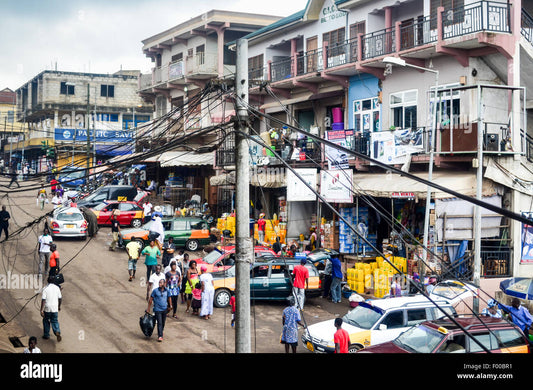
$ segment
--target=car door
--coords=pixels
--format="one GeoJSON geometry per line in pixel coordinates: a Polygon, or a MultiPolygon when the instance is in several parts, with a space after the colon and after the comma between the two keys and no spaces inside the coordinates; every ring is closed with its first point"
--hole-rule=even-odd
{"type": "Polygon", "coordinates": [[[291,279],[290,275],[292,271],[288,269],[287,265],[281,264],[272,264],[270,276],[269,280],[270,290],[270,294],[273,298],[280,299],[288,297],[290,295],[292,288],[291,279]]]}
{"type": "Polygon", "coordinates": [[[177,219],[172,222],[172,229],[170,233],[165,232],[165,237],[172,236],[174,240],[175,246],[184,246],[188,239],[190,234],[188,227],[188,220],[177,219]]]}
{"type": "Polygon", "coordinates": [[[256,264],[251,268],[250,281],[250,295],[251,299],[269,299],[269,270],[270,266],[267,264],[256,264]]]}
{"type": "Polygon", "coordinates": [[[97,223],[104,225],[111,225],[111,216],[114,211],[118,209],[118,204],[114,203],[110,203],[99,212],[98,218],[99,222],[97,223]]]}
{"type": "Polygon", "coordinates": [[[400,334],[408,328],[405,321],[405,311],[401,308],[396,310],[392,310],[387,312],[380,321],[378,321],[371,331],[371,345],[374,345],[393,340],[400,334]]]}
{"type": "Polygon", "coordinates": [[[120,225],[130,225],[133,218],[135,217],[137,210],[134,209],[134,205],[133,205],[129,203],[119,203],[118,205],[118,209],[120,212],[118,218],[120,225]]]}

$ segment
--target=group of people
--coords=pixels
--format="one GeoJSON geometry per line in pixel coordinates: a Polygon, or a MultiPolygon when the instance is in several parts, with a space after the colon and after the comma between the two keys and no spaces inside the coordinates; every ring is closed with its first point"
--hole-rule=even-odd
{"type": "Polygon", "coordinates": [[[214,297],[213,277],[208,271],[205,265],[200,266],[199,271],[197,261],[189,259],[189,254],[182,250],[176,251],[172,237],[170,237],[161,250],[155,240],[151,240],[149,245],[144,247],[137,241],[131,241],[126,246],[128,257],[128,267],[129,281],[135,279],[137,262],[143,254],[145,258],[147,288],[146,293],[147,307],[146,312],[151,313],[152,308],[156,320],[158,335],[158,341],[162,341],[165,324],[167,316],[178,320],[177,314],[178,304],[181,297],[181,304],[187,305],[184,312],[196,315],[206,320],[210,319],[213,313],[214,297]]]}

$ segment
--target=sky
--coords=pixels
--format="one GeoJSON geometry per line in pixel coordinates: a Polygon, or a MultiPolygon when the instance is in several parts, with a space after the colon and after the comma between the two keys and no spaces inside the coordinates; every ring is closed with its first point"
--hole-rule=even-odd
{"type": "Polygon", "coordinates": [[[0,89],[9,88],[15,90],[44,70],[56,69],[62,71],[101,73],[113,73],[120,70],[139,70],[144,73],[148,73],[153,65],[142,52],[142,40],[213,9],[271,15],[285,17],[305,8],[308,0],[227,0],[223,1],[217,0],[0,0],[0,89]]]}

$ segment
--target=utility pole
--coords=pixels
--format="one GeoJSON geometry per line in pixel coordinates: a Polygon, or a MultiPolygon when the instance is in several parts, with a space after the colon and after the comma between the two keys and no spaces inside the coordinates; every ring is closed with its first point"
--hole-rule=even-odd
{"type": "MultiPolygon", "coordinates": [[[[483,158],[483,147],[484,123],[482,109],[482,88],[479,84],[477,87],[477,98],[478,102],[477,115],[477,129],[478,133],[477,136],[478,144],[476,173],[476,199],[481,200],[482,198],[483,158]]],[[[474,258],[473,283],[476,287],[480,285],[481,264],[481,245],[482,209],[480,206],[476,205],[474,209],[474,258]]],[[[473,313],[479,313],[479,298],[474,295],[473,304],[473,313]]]]}
{"type": "Polygon", "coordinates": [[[86,184],[90,183],[89,182],[89,172],[91,164],[91,157],[90,134],[90,85],[91,84],[87,83],[87,107],[86,109],[87,121],[86,125],[87,131],[86,137],[87,149],[86,174],[86,184]]]}
{"type": "Polygon", "coordinates": [[[235,324],[236,331],[235,346],[235,353],[251,353],[250,313],[250,266],[253,260],[253,247],[250,235],[250,226],[249,209],[250,205],[249,192],[249,153],[248,140],[244,134],[248,134],[248,110],[247,106],[248,100],[248,42],[244,39],[238,39],[236,49],[236,76],[235,85],[237,98],[236,103],[236,109],[237,119],[235,123],[236,131],[236,195],[235,199],[236,221],[236,284],[235,293],[236,301],[235,324]]]}

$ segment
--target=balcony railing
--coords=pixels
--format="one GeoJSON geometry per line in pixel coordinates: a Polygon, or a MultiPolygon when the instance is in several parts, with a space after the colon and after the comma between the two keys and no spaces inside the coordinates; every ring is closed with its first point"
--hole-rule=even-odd
{"type": "MultiPolygon", "coordinates": [[[[398,29],[392,27],[362,35],[339,44],[326,47],[325,54],[321,49],[309,51],[296,57],[296,66],[293,66],[293,58],[288,55],[283,59],[272,62],[270,66],[270,76],[267,68],[263,78],[273,82],[332,68],[350,63],[367,60],[434,43],[439,40],[438,31],[438,21],[442,19],[442,34],[440,39],[448,39],[483,31],[502,33],[511,33],[510,4],[491,1],[480,1],[475,3],[445,11],[440,15],[420,17],[409,24],[401,24],[398,29]]],[[[533,44],[533,18],[522,10],[522,35],[533,44]]]]}
{"type": "Polygon", "coordinates": [[[510,33],[510,4],[482,1],[480,2],[444,11],[442,16],[443,24],[443,39],[447,39],[483,31],[510,33]]]}
{"type": "Polygon", "coordinates": [[[521,33],[527,41],[533,44],[533,17],[528,14],[524,9],[522,9],[521,24],[521,33]]]}

